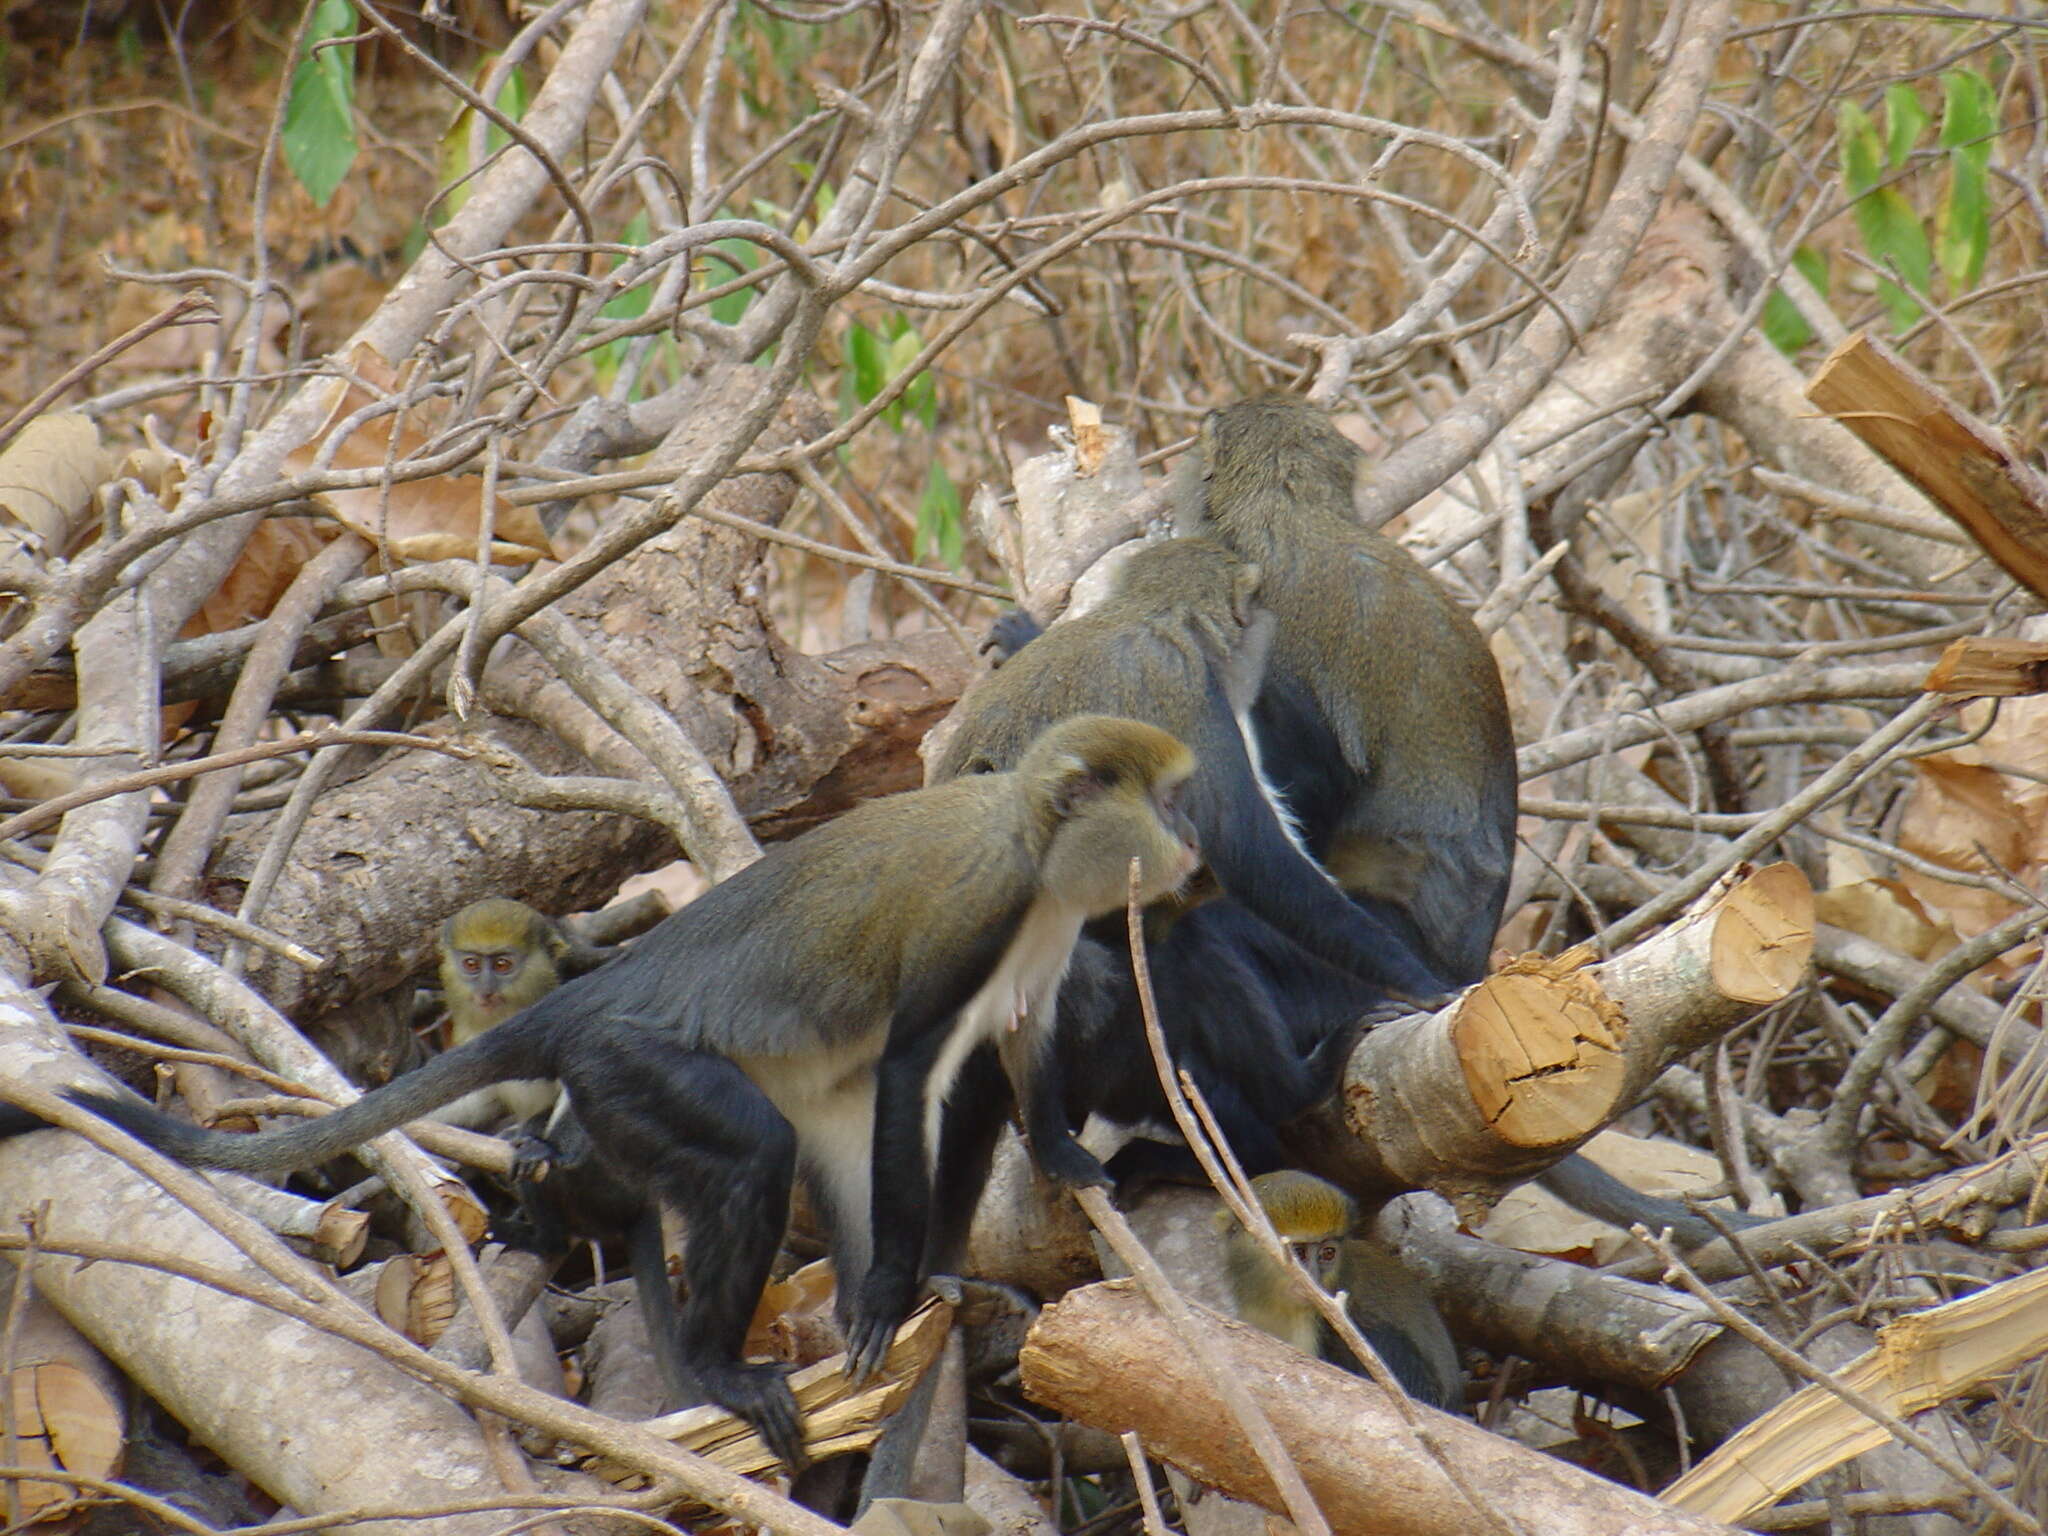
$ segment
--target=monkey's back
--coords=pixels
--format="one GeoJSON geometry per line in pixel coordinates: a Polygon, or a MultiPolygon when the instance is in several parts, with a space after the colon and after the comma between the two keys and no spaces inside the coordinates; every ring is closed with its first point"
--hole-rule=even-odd
{"type": "Polygon", "coordinates": [[[964,715],[933,772],[933,783],[1014,768],[1032,742],[1049,725],[1077,714],[1100,713],[1145,721],[1180,737],[1200,754],[1199,724],[1173,703],[1207,696],[1211,640],[1179,615],[1134,616],[1129,606],[1113,600],[1093,612],[1051,626],[996,672],[983,679],[965,701],[964,715]]]}
{"type": "Polygon", "coordinates": [[[1186,485],[1182,520],[1263,569],[1259,600],[1278,620],[1256,716],[1262,751],[1317,855],[1341,885],[1406,914],[1445,978],[1464,982],[1482,975],[1511,867],[1516,791],[1512,735],[1504,689],[1489,648],[1470,618],[1404,548],[1357,522],[1351,493],[1362,457],[1319,409],[1296,397],[1277,395],[1246,401],[1212,414],[1203,427],[1205,476],[1186,485]]]}
{"type": "Polygon", "coordinates": [[[584,1019],[636,1024],[670,1033],[681,1045],[733,1056],[805,1054],[844,1046],[887,1021],[892,1003],[907,993],[965,1001],[996,961],[1030,903],[1035,881],[1022,809],[1009,779],[979,779],[870,801],[788,843],[773,846],[757,861],[677,910],[612,963],[564,984],[528,1011],[529,1029],[584,1019]],[[1016,836],[990,837],[989,830],[1016,822],[1016,836]],[[970,942],[946,946],[941,936],[966,932],[970,942]]]}

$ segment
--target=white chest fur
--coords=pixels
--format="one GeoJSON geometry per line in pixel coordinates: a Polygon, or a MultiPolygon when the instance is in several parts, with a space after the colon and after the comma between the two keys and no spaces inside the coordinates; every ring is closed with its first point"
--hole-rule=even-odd
{"type": "Polygon", "coordinates": [[[994,970],[964,1009],[935,1066],[926,1099],[926,1146],[934,1148],[940,1109],[966,1056],[979,1045],[999,1041],[1008,1030],[1038,1030],[1050,1025],[1056,992],[1067,970],[1084,916],[1078,909],[1042,897],[1033,903],[994,970]]]}

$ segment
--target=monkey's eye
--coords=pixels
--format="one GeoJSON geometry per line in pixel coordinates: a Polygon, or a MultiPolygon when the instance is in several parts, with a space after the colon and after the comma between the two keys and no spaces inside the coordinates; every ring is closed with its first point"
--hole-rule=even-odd
{"type": "Polygon", "coordinates": [[[492,957],[492,967],[494,971],[500,974],[508,973],[515,968],[515,960],[513,956],[506,954],[500,954],[492,957]]]}
{"type": "Polygon", "coordinates": [[[1319,1263],[1326,1266],[1334,1263],[1338,1255],[1338,1246],[1334,1243],[1324,1243],[1317,1249],[1317,1256],[1319,1263]]]}
{"type": "Polygon", "coordinates": [[[461,960],[463,971],[473,975],[480,973],[482,963],[481,957],[473,955],[464,955],[461,960]]]}

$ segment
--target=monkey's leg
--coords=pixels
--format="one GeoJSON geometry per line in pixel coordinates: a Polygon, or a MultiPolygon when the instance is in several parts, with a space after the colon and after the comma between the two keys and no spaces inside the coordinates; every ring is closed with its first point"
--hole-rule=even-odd
{"type": "MultiPolygon", "coordinates": [[[[1010,1087],[996,1052],[983,1048],[969,1055],[946,1100],[935,1161],[926,1268],[932,1274],[956,1272],[965,1260],[969,1233],[1010,1104],[1010,1087]]],[[[879,1497],[958,1499],[965,1479],[966,1411],[963,1361],[956,1332],[872,1447],[855,1517],[879,1497]]]]}
{"type": "Polygon", "coordinates": [[[668,1271],[660,1206],[650,1202],[630,1228],[628,1239],[628,1259],[648,1339],[656,1349],[658,1366],[677,1407],[688,1405],[696,1388],[682,1369],[678,1349],[664,1345],[680,1337],[681,1319],[675,1300],[674,1286],[668,1271]]]}
{"type": "MultiPolygon", "coordinates": [[[[642,1202],[649,1214],[656,1200],[674,1206],[686,1223],[685,1282],[688,1294],[673,1329],[656,1346],[672,1354],[685,1401],[709,1400],[747,1420],[793,1471],[806,1461],[797,1407],[780,1366],[746,1364],[741,1356],[746,1330],[785,1230],[796,1163],[796,1134],[768,1099],[734,1063],[713,1053],[682,1050],[664,1035],[635,1026],[586,1027],[563,1053],[562,1079],[604,1161],[615,1170],[638,1170],[652,1199],[642,1202]]],[[[635,1224],[636,1255],[645,1253],[644,1224],[635,1224]]]]}

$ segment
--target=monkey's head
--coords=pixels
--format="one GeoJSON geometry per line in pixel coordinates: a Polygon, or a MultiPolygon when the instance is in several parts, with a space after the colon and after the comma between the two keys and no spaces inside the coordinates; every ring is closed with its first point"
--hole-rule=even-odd
{"type": "MultiPolygon", "coordinates": [[[[1297,1170],[1281,1170],[1258,1175],[1250,1185],[1279,1236],[1323,1288],[1331,1289],[1345,1240],[1352,1235],[1358,1215],[1352,1198],[1336,1186],[1312,1174],[1297,1170]]],[[[1227,1242],[1249,1248],[1255,1247],[1248,1235],[1225,1212],[1220,1219],[1228,1228],[1227,1242]]]]}
{"type": "Polygon", "coordinates": [[[1200,865],[1199,839],[1180,802],[1181,791],[1195,769],[1193,753],[1174,736],[1146,723],[1100,715],[1080,715],[1061,721],[1039,735],[1016,768],[1040,842],[1040,884],[1048,894],[1095,917],[1123,908],[1128,897],[1130,861],[1139,860],[1139,901],[1149,903],[1177,891],[1200,865]]]}
{"type": "Polygon", "coordinates": [[[1243,560],[1214,540],[1197,537],[1178,537],[1146,545],[1128,558],[1116,578],[1115,597],[1134,602],[1147,612],[1225,616],[1241,628],[1251,626],[1257,613],[1255,602],[1261,579],[1260,567],[1243,560]]]}
{"type": "Polygon", "coordinates": [[[440,981],[458,1041],[500,1022],[558,985],[559,963],[568,946],[554,923],[533,908],[510,898],[488,898],[462,908],[443,925],[440,941],[440,981]]]}
{"type": "Polygon", "coordinates": [[[1325,411],[1301,397],[1275,393],[1257,397],[1209,412],[1200,429],[1199,522],[1213,523],[1221,530],[1249,532],[1246,523],[1269,524],[1304,505],[1350,517],[1353,488],[1364,459],[1360,449],[1336,429],[1325,411]]]}

